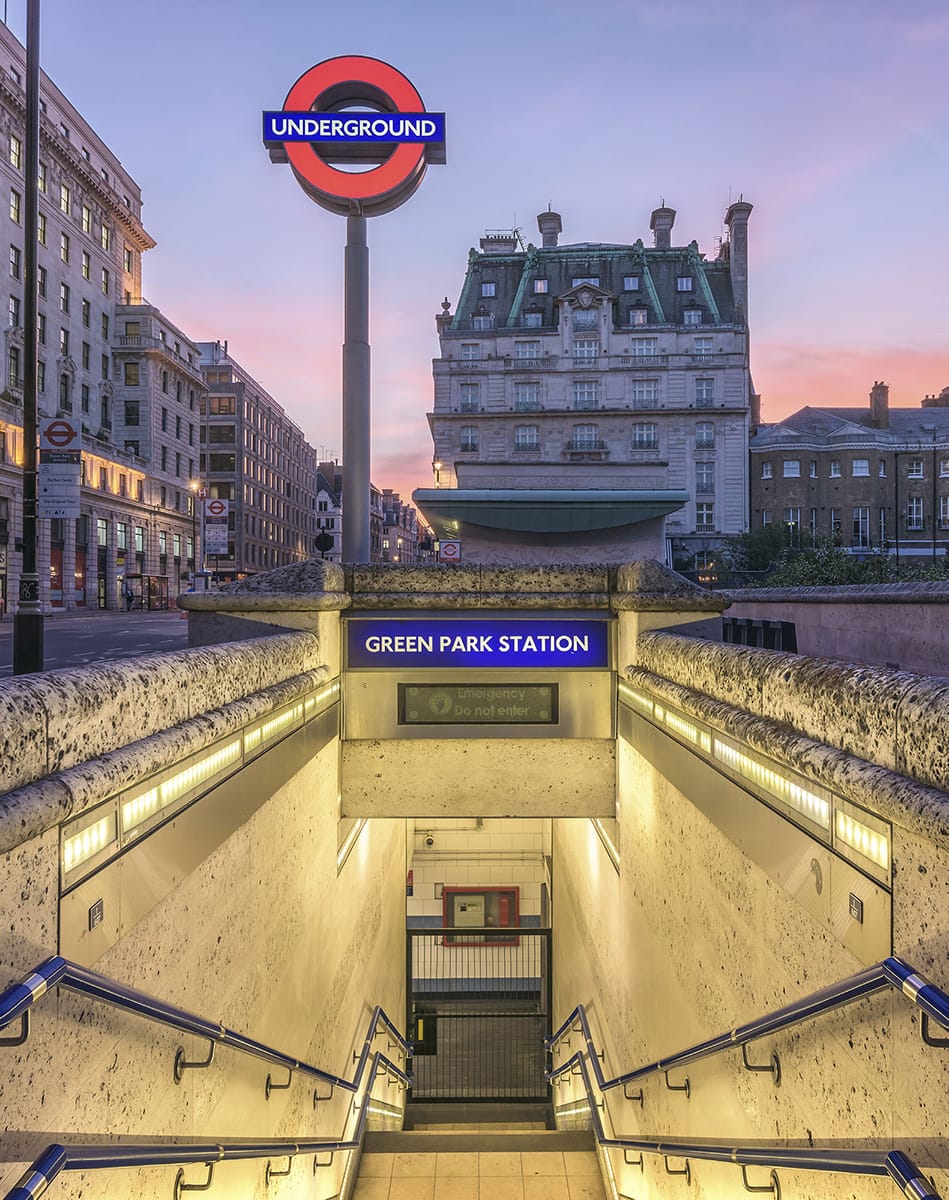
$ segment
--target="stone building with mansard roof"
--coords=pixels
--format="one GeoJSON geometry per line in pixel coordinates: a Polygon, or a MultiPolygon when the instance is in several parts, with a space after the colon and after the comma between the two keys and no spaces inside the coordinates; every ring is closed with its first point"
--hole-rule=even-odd
{"type": "Polygon", "coordinates": [[[747,227],[752,205],[738,200],[726,213],[727,238],[714,259],[707,259],[695,243],[672,245],[675,211],[663,205],[650,215],[654,244],[561,243],[562,218],[551,210],[538,216],[541,245],[524,247],[517,232],[488,233],[470,256],[455,312],[447,298],[436,320],[441,355],[434,360],[434,404],[429,419],[433,440],[433,487],[416,490],[415,501],[440,538],[461,537],[465,558],[523,561],[614,561],[646,555],[688,561],[747,524],[747,455],[750,396],[747,315],[747,227]]]}

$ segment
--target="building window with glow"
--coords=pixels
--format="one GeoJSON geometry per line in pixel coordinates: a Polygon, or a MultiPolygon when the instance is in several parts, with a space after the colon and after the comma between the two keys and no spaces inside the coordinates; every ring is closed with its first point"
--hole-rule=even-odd
{"type": "Polygon", "coordinates": [[[598,409],[598,382],[594,380],[573,381],[573,409],[579,411],[588,411],[598,409]]]}
{"type": "Polygon", "coordinates": [[[109,295],[110,281],[110,271],[106,268],[102,268],[101,277],[101,289],[103,294],[107,296],[109,295]]]}
{"type": "Polygon", "coordinates": [[[473,426],[462,426],[460,433],[460,448],[462,452],[476,452],[479,448],[479,435],[477,427],[473,426]]]}
{"type": "Polygon", "coordinates": [[[696,479],[696,494],[710,494],[714,492],[714,475],[715,467],[713,462],[698,461],[695,465],[696,479]]]}
{"type": "Polygon", "coordinates": [[[9,160],[11,165],[18,170],[21,168],[22,158],[22,140],[17,136],[11,134],[9,140],[9,160]]]}
{"type": "Polygon", "coordinates": [[[633,327],[638,326],[644,326],[648,324],[648,309],[641,307],[630,307],[628,314],[628,324],[633,327]]]}
{"type": "Polygon", "coordinates": [[[696,532],[701,533],[710,533],[715,531],[714,516],[714,505],[711,503],[700,503],[696,505],[696,532]]]}
{"type": "Polygon", "coordinates": [[[632,450],[654,450],[658,448],[657,424],[650,422],[637,422],[632,425],[632,450]]]}
{"type": "Polygon", "coordinates": [[[83,232],[87,234],[92,234],[92,209],[84,203],[81,208],[81,227],[83,232]]]}
{"type": "Polygon", "coordinates": [[[658,404],[658,379],[641,379],[631,381],[631,401],[636,408],[656,408],[658,404]]]}
{"type": "Polygon", "coordinates": [[[829,468],[829,474],[831,478],[841,478],[841,465],[839,460],[831,460],[829,468]]]}
{"type": "Polygon", "coordinates": [[[800,470],[800,460],[783,460],[783,478],[799,478],[801,473],[800,470]]]}
{"type": "Polygon", "coordinates": [[[697,422],[695,429],[695,445],[696,449],[710,449],[714,448],[715,442],[715,437],[714,426],[712,422],[697,422]]]}
{"type": "Polygon", "coordinates": [[[100,240],[101,248],[106,251],[110,250],[111,242],[111,234],[110,227],[102,223],[100,231],[100,240]]]}
{"type": "Polygon", "coordinates": [[[515,427],[514,438],[514,447],[515,451],[535,451],[539,449],[538,426],[534,425],[520,425],[515,427]]]}
{"type": "Polygon", "coordinates": [[[91,257],[88,251],[82,251],[81,258],[81,270],[82,278],[89,281],[91,274],[91,257]]]}
{"type": "Polygon", "coordinates": [[[68,235],[62,232],[60,240],[60,255],[61,259],[64,263],[68,264],[70,260],[70,240],[68,235]]]}
{"type": "Polygon", "coordinates": [[[460,411],[465,412],[477,412],[480,408],[480,391],[479,384],[475,383],[462,383],[460,386],[460,411]]]}
{"type": "Polygon", "coordinates": [[[714,380],[711,378],[697,378],[695,381],[695,399],[696,407],[712,407],[714,402],[714,380]]]}
{"type": "Polygon", "coordinates": [[[913,459],[909,461],[907,472],[907,478],[914,479],[924,479],[924,465],[922,459],[913,459]]]}
{"type": "Polygon", "coordinates": [[[476,343],[461,343],[461,361],[477,361],[480,357],[480,346],[476,343]]]}
{"type": "Polygon", "coordinates": [[[549,280],[546,278],[535,278],[532,283],[532,291],[534,295],[547,294],[549,290],[549,280]]]}
{"type": "Polygon", "coordinates": [[[800,528],[801,510],[797,507],[784,508],[784,524],[788,539],[789,545],[799,545],[800,541],[800,528]]]}
{"type": "Polygon", "coordinates": [[[870,473],[870,464],[868,459],[854,459],[852,462],[852,477],[869,477],[870,473]]]}
{"type": "Polygon", "coordinates": [[[599,448],[600,444],[598,438],[598,427],[594,424],[581,424],[573,426],[573,433],[572,448],[576,450],[594,450],[599,448]]]}
{"type": "Polygon", "coordinates": [[[21,195],[16,189],[11,189],[10,196],[10,214],[11,220],[17,224],[21,223],[21,195]]]}
{"type": "Polygon", "coordinates": [[[519,361],[536,361],[540,356],[540,342],[536,340],[521,340],[515,342],[515,359],[519,361]]]}
{"type": "Polygon", "coordinates": [[[854,506],[853,511],[853,526],[852,547],[857,548],[869,548],[870,542],[870,511],[868,506],[854,506]]]}
{"type": "Polygon", "coordinates": [[[65,184],[61,184],[60,195],[60,208],[62,212],[68,215],[71,210],[71,195],[69,186],[65,184]]]}
{"type": "Polygon", "coordinates": [[[572,310],[571,319],[572,328],[575,330],[587,330],[596,329],[598,325],[598,311],[595,309],[587,309],[577,308],[572,310]]]}
{"type": "Polygon", "coordinates": [[[514,408],[516,412],[526,412],[539,411],[540,407],[539,392],[539,384],[535,382],[523,382],[514,384],[514,408]]]}
{"type": "Polygon", "coordinates": [[[918,531],[923,529],[924,520],[923,515],[923,501],[922,497],[910,497],[907,504],[906,524],[907,530],[918,531]]]}

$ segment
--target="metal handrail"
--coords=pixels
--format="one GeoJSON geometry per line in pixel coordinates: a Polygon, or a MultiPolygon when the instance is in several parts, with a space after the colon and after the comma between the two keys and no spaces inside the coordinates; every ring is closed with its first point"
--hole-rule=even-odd
{"type": "Polygon", "coordinates": [[[690,1176],[689,1159],[731,1163],[745,1170],[749,1166],[772,1168],[772,1182],[770,1187],[747,1189],[769,1191],[779,1200],[780,1193],[774,1171],[779,1168],[847,1173],[852,1175],[890,1177],[905,1195],[913,1200],[940,1200],[939,1193],[907,1154],[898,1148],[867,1150],[840,1148],[822,1148],[756,1144],[752,1146],[688,1139],[674,1141],[662,1139],[613,1137],[606,1135],[593,1094],[585,1051],[577,1051],[557,1073],[561,1075],[566,1069],[582,1078],[597,1143],[604,1147],[659,1155],[665,1158],[685,1158],[685,1169],[670,1172],[690,1176]]]}
{"type": "MultiPolygon", "coordinates": [[[[300,1140],[278,1139],[232,1142],[199,1142],[183,1145],[170,1145],[164,1142],[120,1145],[49,1145],[34,1161],[4,1200],[37,1200],[61,1172],[161,1165],[205,1164],[209,1169],[208,1185],[214,1164],[221,1161],[284,1157],[291,1160],[298,1155],[330,1154],[330,1163],[315,1163],[314,1166],[330,1166],[333,1153],[357,1149],[362,1142],[370,1104],[362,1102],[352,1137],[345,1139],[308,1139],[300,1140]]],[[[395,1076],[405,1087],[409,1086],[409,1077],[378,1050],[371,1056],[371,1073],[367,1092],[377,1075],[395,1076]]],[[[183,1171],[179,1170],[175,1186],[176,1200],[184,1190],[205,1190],[203,1185],[182,1185],[183,1171]]],[[[377,1005],[372,1019],[381,1011],[377,1005]]],[[[362,1075],[362,1060],[357,1075],[362,1075]]]]}
{"type": "MultiPolygon", "coordinates": [[[[226,1027],[103,976],[57,955],[47,959],[29,975],[0,994],[0,1031],[20,1018],[22,1030],[18,1036],[6,1039],[6,1044],[22,1044],[29,1034],[29,1019],[32,1006],[54,987],[60,987],[136,1014],[171,1028],[207,1039],[211,1044],[212,1058],[215,1045],[220,1044],[351,1092],[357,1091],[370,1053],[372,1041],[380,1024],[393,1036],[407,1058],[411,1056],[411,1048],[379,1005],[374,1009],[354,1079],[350,1081],[311,1065],[226,1027]]],[[[197,1065],[176,1060],[176,1069],[197,1065]]]]}
{"type": "MultiPolygon", "coordinates": [[[[604,1076],[583,1005],[578,1005],[562,1025],[545,1043],[550,1051],[571,1031],[582,1033],[600,1090],[606,1091],[652,1075],[686,1065],[720,1052],[780,1031],[851,1004],[888,988],[896,989],[916,1006],[922,1013],[921,1032],[929,1045],[949,1045],[949,1040],[930,1038],[926,1029],[930,1018],[949,1031],[949,995],[927,980],[902,958],[890,957],[865,970],[740,1026],[641,1067],[609,1079],[604,1076]]],[[[565,1065],[551,1073],[551,1079],[565,1070],[565,1065]]]]}

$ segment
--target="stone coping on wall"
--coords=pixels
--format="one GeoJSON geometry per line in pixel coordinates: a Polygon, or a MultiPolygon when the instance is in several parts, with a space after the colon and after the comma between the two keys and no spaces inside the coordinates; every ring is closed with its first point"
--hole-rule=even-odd
{"type": "Polygon", "coordinates": [[[949,796],[945,792],[801,734],[782,724],[739,708],[636,666],[625,670],[626,681],[743,744],[752,750],[787,767],[847,800],[949,851],[949,796]]]}
{"type": "MultiPolygon", "coordinates": [[[[949,680],[902,671],[688,638],[664,632],[641,633],[637,641],[637,665],[665,679],[785,727],[822,744],[944,792],[949,792],[949,680]]],[[[942,820],[949,822],[949,806],[942,820]]]]}
{"type": "Polygon", "coordinates": [[[771,588],[765,587],[758,588],[730,589],[723,593],[733,603],[753,602],[760,603],[869,604],[949,604],[949,581],[929,581],[929,582],[771,588]]]}
{"type": "Polygon", "coordinates": [[[727,597],[701,588],[654,560],[641,560],[625,564],[555,564],[515,566],[496,564],[360,564],[304,563],[282,568],[205,593],[185,594],[178,601],[184,610],[246,613],[383,609],[518,609],[721,612],[729,603],[727,597]]]}
{"type": "Polygon", "coordinates": [[[319,687],[331,677],[329,669],[322,666],[280,682],[148,736],[86,760],[44,778],[37,779],[0,796],[0,853],[5,853],[62,822],[100,804],[103,800],[154,775],[319,687]]]}
{"type": "Polygon", "coordinates": [[[0,794],[124,746],[299,675],[322,667],[319,639],[312,633],[297,631],[260,638],[17,677],[0,682],[0,794]]]}

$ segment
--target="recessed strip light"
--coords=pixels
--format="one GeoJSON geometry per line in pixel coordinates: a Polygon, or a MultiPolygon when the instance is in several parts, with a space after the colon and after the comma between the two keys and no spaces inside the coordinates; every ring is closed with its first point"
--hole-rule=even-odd
{"type": "Polygon", "coordinates": [[[114,809],[92,820],[88,824],[64,837],[62,846],[63,870],[68,873],[92,859],[111,845],[116,844],[116,825],[114,809]]]}

